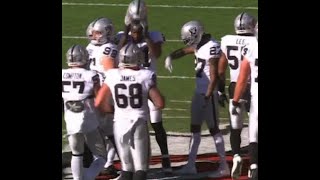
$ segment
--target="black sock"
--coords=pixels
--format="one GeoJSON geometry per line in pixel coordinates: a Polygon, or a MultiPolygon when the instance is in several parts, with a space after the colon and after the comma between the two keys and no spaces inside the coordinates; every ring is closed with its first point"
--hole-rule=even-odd
{"type": "Polygon", "coordinates": [[[167,137],[167,136],[166,132],[163,127],[162,122],[157,122],[159,123],[151,123],[153,130],[154,128],[156,140],[160,148],[162,156],[163,155],[168,155],[167,137]]]}
{"type": "Polygon", "coordinates": [[[249,153],[250,161],[250,165],[253,164],[258,164],[258,143],[252,142],[254,143],[250,143],[249,146],[249,153]]]}
{"type": "Polygon", "coordinates": [[[230,139],[231,147],[233,155],[238,154],[240,155],[240,151],[241,139],[241,133],[242,129],[232,129],[231,127],[230,134],[230,139]]]}
{"type": "Polygon", "coordinates": [[[93,161],[93,156],[91,152],[86,143],[85,143],[84,147],[83,160],[83,165],[85,168],[89,168],[89,167],[93,161]]]}

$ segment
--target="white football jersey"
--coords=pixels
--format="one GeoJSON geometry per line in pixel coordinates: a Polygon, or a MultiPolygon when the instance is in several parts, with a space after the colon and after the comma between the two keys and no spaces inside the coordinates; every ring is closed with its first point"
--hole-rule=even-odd
{"type": "Polygon", "coordinates": [[[87,70],[83,68],[71,68],[67,69],[62,69],[62,96],[65,104],[64,109],[64,118],[66,123],[66,127],[68,134],[72,134],[81,132],[82,133],[89,132],[94,129],[98,127],[98,121],[96,115],[96,110],[94,107],[94,99],[93,97],[94,93],[93,89],[95,83],[99,83],[99,77],[95,71],[87,70]],[[79,101],[84,100],[84,111],[76,113],[69,110],[66,106],[66,101],[79,101]]]}
{"type": "Polygon", "coordinates": [[[243,55],[247,58],[250,64],[251,74],[251,93],[252,97],[254,96],[258,97],[258,42],[256,38],[255,37],[255,41],[251,41],[253,42],[246,46],[247,50],[245,51],[243,51],[243,55]]]}
{"type": "MultiPolygon", "coordinates": [[[[89,43],[86,48],[86,49],[88,52],[89,56],[88,69],[91,69],[91,65],[93,67],[96,63],[96,58],[94,56],[94,52],[97,52],[100,47],[101,46],[92,45],[94,44],[89,43]]],[[[92,70],[94,70],[93,68],[92,70]]]]}
{"type": "Polygon", "coordinates": [[[87,49],[89,53],[90,64],[89,68],[92,70],[95,70],[102,73],[104,72],[104,69],[102,64],[101,59],[103,56],[107,56],[111,57],[115,59],[115,64],[118,64],[118,50],[116,45],[112,43],[106,43],[106,44],[94,46],[95,45],[89,44],[87,47],[87,49]]]}
{"type": "Polygon", "coordinates": [[[258,54],[258,40],[255,40],[247,46],[246,45],[247,51],[242,52],[244,53],[243,54],[248,61],[249,62],[251,74],[250,73],[251,79],[251,90],[250,88],[251,98],[250,112],[249,121],[249,142],[258,142],[258,109],[259,111],[258,104],[258,54]]]}
{"type": "Polygon", "coordinates": [[[230,82],[237,82],[238,77],[240,70],[240,65],[243,57],[242,56],[242,51],[246,51],[246,49],[244,49],[245,46],[250,44],[251,42],[256,40],[256,36],[247,36],[231,35],[227,35],[221,38],[221,49],[227,58],[230,69],[230,82]]]}
{"type": "Polygon", "coordinates": [[[209,84],[210,78],[210,68],[209,63],[210,65],[209,59],[214,58],[220,58],[221,54],[220,44],[216,40],[212,39],[206,43],[200,47],[201,48],[195,50],[195,61],[196,69],[195,67],[196,73],[196,92],[199,93],[206,93],[209,84]]]}
{"type": "Polygon", "coordinates": [[[96,46],[90,43],[89,43],[86,48],[87,52],[88,50],[89,58],[93,57],[92,56],[92,52],[96,50],[94,49],[96,49],[100,46],[96,46]]]}
{"type": "Polygon", "coordinates": [[[115,111],[114,114],[114,121],[128,121],[128,119],[134,121],[140,118],[145,118],[143,119],[148,120],[149,114],[148,100],[149,94],[149,89],[156,84],[156,77],[155,73],[149,70],[143,69],[137,70],[127,69],[123,69],[119,68],[117,69],[111,69],[106,72],[106,77],[105,82],[110,88],[114,102],[115,111]]]}
{"type": "MultiPolygon", "coordinates": [[[[146,69],[148,69],[152,71],[156,72],[156,59],[155,57],[150,55],[149,52],[149,50],[146,42],[144,40],[143,42],[137,43],[137,45],[144,53],[145,59],[141,62],[141,66],[146,69]]],[[[161,32],[157,31],[153,31],[149,32],[150,39],[155,43],[156,43],[160,42],[161,44],[165,42],[165,40],[164,36],[161,32]]],[[[124,32],[122,31],[121,31],[117,33],[117,38],[120,39],[124,32]]],[[[130,36],[130,31],[129,34],[130,36]]],[[[130,39],[129,40],[130,42],[130,39]]]]}

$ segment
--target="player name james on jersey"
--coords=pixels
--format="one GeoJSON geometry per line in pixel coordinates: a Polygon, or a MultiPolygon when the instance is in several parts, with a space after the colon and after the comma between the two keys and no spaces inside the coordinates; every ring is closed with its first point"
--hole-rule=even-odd
{"type": "Polygon", "coordinates": [[[120,81],[135,81],[136,80],[135,76],[126,76],[122,75],[120,81]]]}

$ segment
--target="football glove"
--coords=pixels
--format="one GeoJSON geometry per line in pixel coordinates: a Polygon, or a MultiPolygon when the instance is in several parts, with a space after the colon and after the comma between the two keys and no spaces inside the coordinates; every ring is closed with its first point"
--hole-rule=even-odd
{"type": "Polygon", "coordinates": [[[232,109],[232,113],[233,115],[237,115],[240,114],[240,103],[238,102],[232,101],[232,105],[233,105],[232,109]]]}
{"type": "Polygon", "coordinates": [[[228,105],[229,101],[228,98],[225,93],[223,93],[219,91],[218,92],[218,96],[219,94],[218,98],[218,102],[220,105],[220,106],[224,108],[225,106],[225,101],[228,105]]]}
{"type": "Polygon", "coordinates": [[[172,64],[172,60],[170,56],[168,56],[165,60],[165,67],[171,74],[173,69],[172,64]]]}

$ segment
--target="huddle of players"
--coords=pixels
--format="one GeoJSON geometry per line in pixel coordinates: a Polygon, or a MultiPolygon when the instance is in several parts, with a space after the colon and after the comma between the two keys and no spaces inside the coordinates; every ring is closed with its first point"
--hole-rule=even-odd
{"type": "MultiPolygon", "coordinates": [[[[67,61],[69,68],[62,71],[63,95],[65,106],[65,118],[69,142],[72,153],[71,166],[74,179],[93,179],[105,168],[113,167],[113,161],[116,151],[121,161],[122,172],[118,179],[146,179],[149,161],[150,148],[147,122],[149,118],[156,135],[156,139],[160,147],[162,155],[162,164],[164,172],[172,172],[167,144],[166,133],[162,125],[161,110],[165,105],[164,99],[157,87],[156,78],[156,60],[161,54],[161,46],[164,41],[162,33],[156,31],[148,32],[148,26],[146,4],[142,1],[135,0],[130,3],[125,18],[125,30],[114,36],[114,28],[111,20],[107,18],[99,18],[90,23],[87,29],[87,35],[90,41],[86,49],[80,45],[74,45],[67,51],[67,61]],[[83,171],[83,162],[84,143],[88,146],[93,156],[93,161],[87,171],[83,171]]],[[[212,177],[230,176],[230,171],[225,159],[225,152],[223,138],[219,129],[217,102],[222,105],[226,99],[224,88],[225,71],[228,63],[230,68],[229,105],[231,124],[231,144],[234,155],[231,176],[236,180],[241,173],[240,136],[243,122],[243,105],[251,101],[246,99],[242,90],[238,93],[243,101],[231,101],[234,94],[242,57],[241,53],[251,52],[250,46],[251,42],[256,40],[254,31],[257,23],[255,19],[247,13],[241,13],[235,20],[235,28],[237,35],[228,35],[222,38],[221,45],[204,31],[202,24],[198,21],[187,22],[181,29],[181,38],[187,46],[171,53],[165,60],[165,66],[171,73],[172,69],[172,60],[179,58],[187,54],[194,54],[196,66],[196,87],[191,109],[191,140],[188,163],[176,173],[183,174],[193,174],[197,173],[195,166],[196,157],[201,138],[201,124],[205,119],[221,159],[219,169],[208,176],[212,177]]],[[[257,169],[257,158],[249,158],[256,159],[250,169],[257,169]]],[[[257,137],[253,140],[253,144],[257,143],[257,137]]],[[[252,180],[252,171],[248,174],[252,180]]]]}
{"type": "Polygon", "coordinates": [[[156,73],[155,61],[161,54],[161,46],[164,41],[163,35],[159,32],[148,32],[146,15],[146,7],[143,1],[133,1],[129,5],[125,20],[125,31],[117,34],[118,40],[114,38],[114,28],[111,20],[107,18],[99,18],[90,23],[87,29],[87,35],[90,41],[86,49],[80,45],[74,45],[67,51],[67,61],[69,68],[62,71],[62,80],[63,88],[62,93],[65,105],[65,117],[69,143],[72,153],[71,168],[74,179],[91,179],[97,176],[103,169],[108,170],[113,167],[113,160],[117,151],[122,164],[121,178],[145,179],[149,160],[149,130],[146,122],[150,119],[152,127],[155,131],[156,139],[161,149],[163,170],[168,173],[172,171],[167,144],[166,132],[163,127],[161,110],[164,106],[164,100],[156,85],[156,73]],[[93,156],[93,160],[87,171],[83,172],[83,162],[84,144],[87,145],[93,156]],[[109,103],[115,104],[115,108],[108,108],[109,103]],[[88,137],[90,133],[95,135],[88,137]],[[110,98],[111,94],[115,96],[110,98]],[[114,87],[110,86],[114,83],[114,87]]]}

